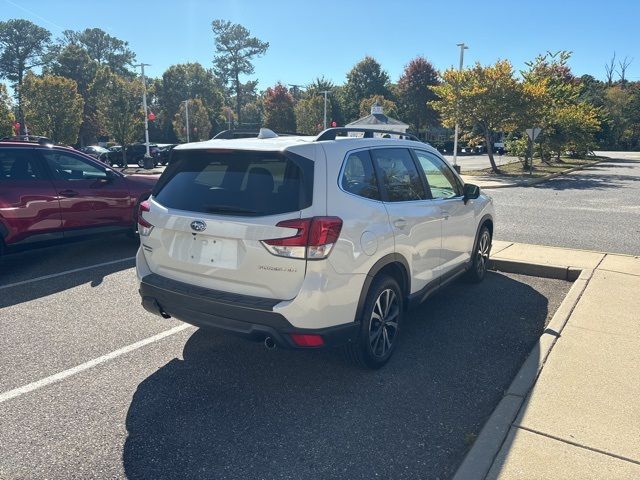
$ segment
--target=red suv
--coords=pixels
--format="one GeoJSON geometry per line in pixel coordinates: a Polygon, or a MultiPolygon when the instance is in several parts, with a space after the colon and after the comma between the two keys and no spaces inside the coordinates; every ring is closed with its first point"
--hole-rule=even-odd
{"type": "Polygon", "coordinates": [[[0,141],[0,254],[6,247],[30,244],[36,242],[102,233],[135,230],[138,204],[147,198],[158,175],[124,175],[100,162],[71,148],[31,142],[9,141],[0,141]]]}

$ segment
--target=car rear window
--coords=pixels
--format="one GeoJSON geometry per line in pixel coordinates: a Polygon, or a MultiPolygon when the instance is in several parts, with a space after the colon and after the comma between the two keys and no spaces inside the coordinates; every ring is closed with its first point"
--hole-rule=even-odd
{"type": "Polygon", "coordinates": [[[39,165],[35,160],[34,155],[34,150],[30,149],[14,149],[2,148],[0,151],[0,182],[5,181],[13,181],[40,180],[46,178],[39,165]]]}
{"type": "Polygon", "coordinates": [[[311,205],[313,182],[313,161],[291,153],[220,150],[174,150],[170,167],[166,169],[155,188],[153,194],[156,200],[166,207],[189,211],[222,215],[257,216],[280,214],[301,210],[311,205]]]}

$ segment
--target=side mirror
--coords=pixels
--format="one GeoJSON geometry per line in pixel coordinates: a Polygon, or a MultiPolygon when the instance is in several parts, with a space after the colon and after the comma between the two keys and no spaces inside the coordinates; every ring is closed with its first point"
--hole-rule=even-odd
{"type": "Polygon", "coordinates": [[[470,200],[479,198],[480,193],[480,189],[481,188],[476,185],[472,184],[465,184],[464,187],[463,195],[463,199],[465,204],[470,200]]]}

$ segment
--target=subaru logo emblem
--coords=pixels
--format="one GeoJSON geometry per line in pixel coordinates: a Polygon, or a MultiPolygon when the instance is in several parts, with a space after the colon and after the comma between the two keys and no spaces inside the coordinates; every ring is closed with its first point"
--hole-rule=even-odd
{"type": "Polygon", "coordinates": [[[191,229],[197,232],[201,232],[205,230],[207,226],[205,222],[201,220],[193,220],[190,225],[191,229]]]}

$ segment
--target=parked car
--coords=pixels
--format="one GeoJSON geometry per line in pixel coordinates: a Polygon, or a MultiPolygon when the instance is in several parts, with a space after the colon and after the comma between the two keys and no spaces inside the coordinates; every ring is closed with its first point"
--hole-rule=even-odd
{"type": "Polygon", "coordinates": [[[109,150],[105,148],[98,145],[91,145],[93,146],[88,146],[82,147],[79,151],[95,158],[99,158],[101,154],[107,153],[109,150]]]}
{"type": "Polygon", "coordinates": [[[168,165],[171,151],[177,144],[158,144],[157,163],[161,165],[168,165]]]}
{"type": "MultiPolygon", "coordinates": [[[[145,144],[132,144],[126,146],[126,160],[123,156],[122,146],[114,146],[110,148],[108,152],[102,154],[99,159],[105,163],[112,166],[119,166],[125,168],[130,164],[136,164],[141,167],[144,166],[143,162],[146,152],[146,148],[145,144]]],[[[149,149],[151,157],[154,158],[154,167],[157,163],[157,159],[159,154],[157,145],[153,144],[149,144],[149,149]]]]}
{"type": "Polygon", "coordinates": [[[165,318],[172,317],[198,326],[218,329],[263,341],[268,348],[313,348],[342,345],[354,362],[374,369],[385,365],[396,347],[405,309],[421,302],[440,287],[463,275],[472,281],[481,281],[485,275],[494,225],[493,201],[476,186],[465,183],[435,148],[404,134],[402,139],[373,138],[372,131],[362,130],[364,137],[335,138],[354,129],[334,127],[315,137],[280,137],[266,131],[262,138],[215,140],[177,146],[151,197],[141,204],[138,221],[141,245],[136,258],[139,288],[144,308],[165,318]]]}
{"type": "Polygon", "coordinates": [[[126,166],[123,161],[122,152],[122,147],[118,145],[109,147],[107,152],[104,152],[97,158],[102,162],[110,166],[119,166],[125,168],[126,166]]]}
{"type": "Polygon", "coordinates": [[[134,232],[137,228],[136,221],[138,206],[149,194],[158,177],[153,175],[124,175],[91,157],[70,148],[23,141],[0,141],[0,253],[8,248],[45,241],[109,232],[134,232]]]}

